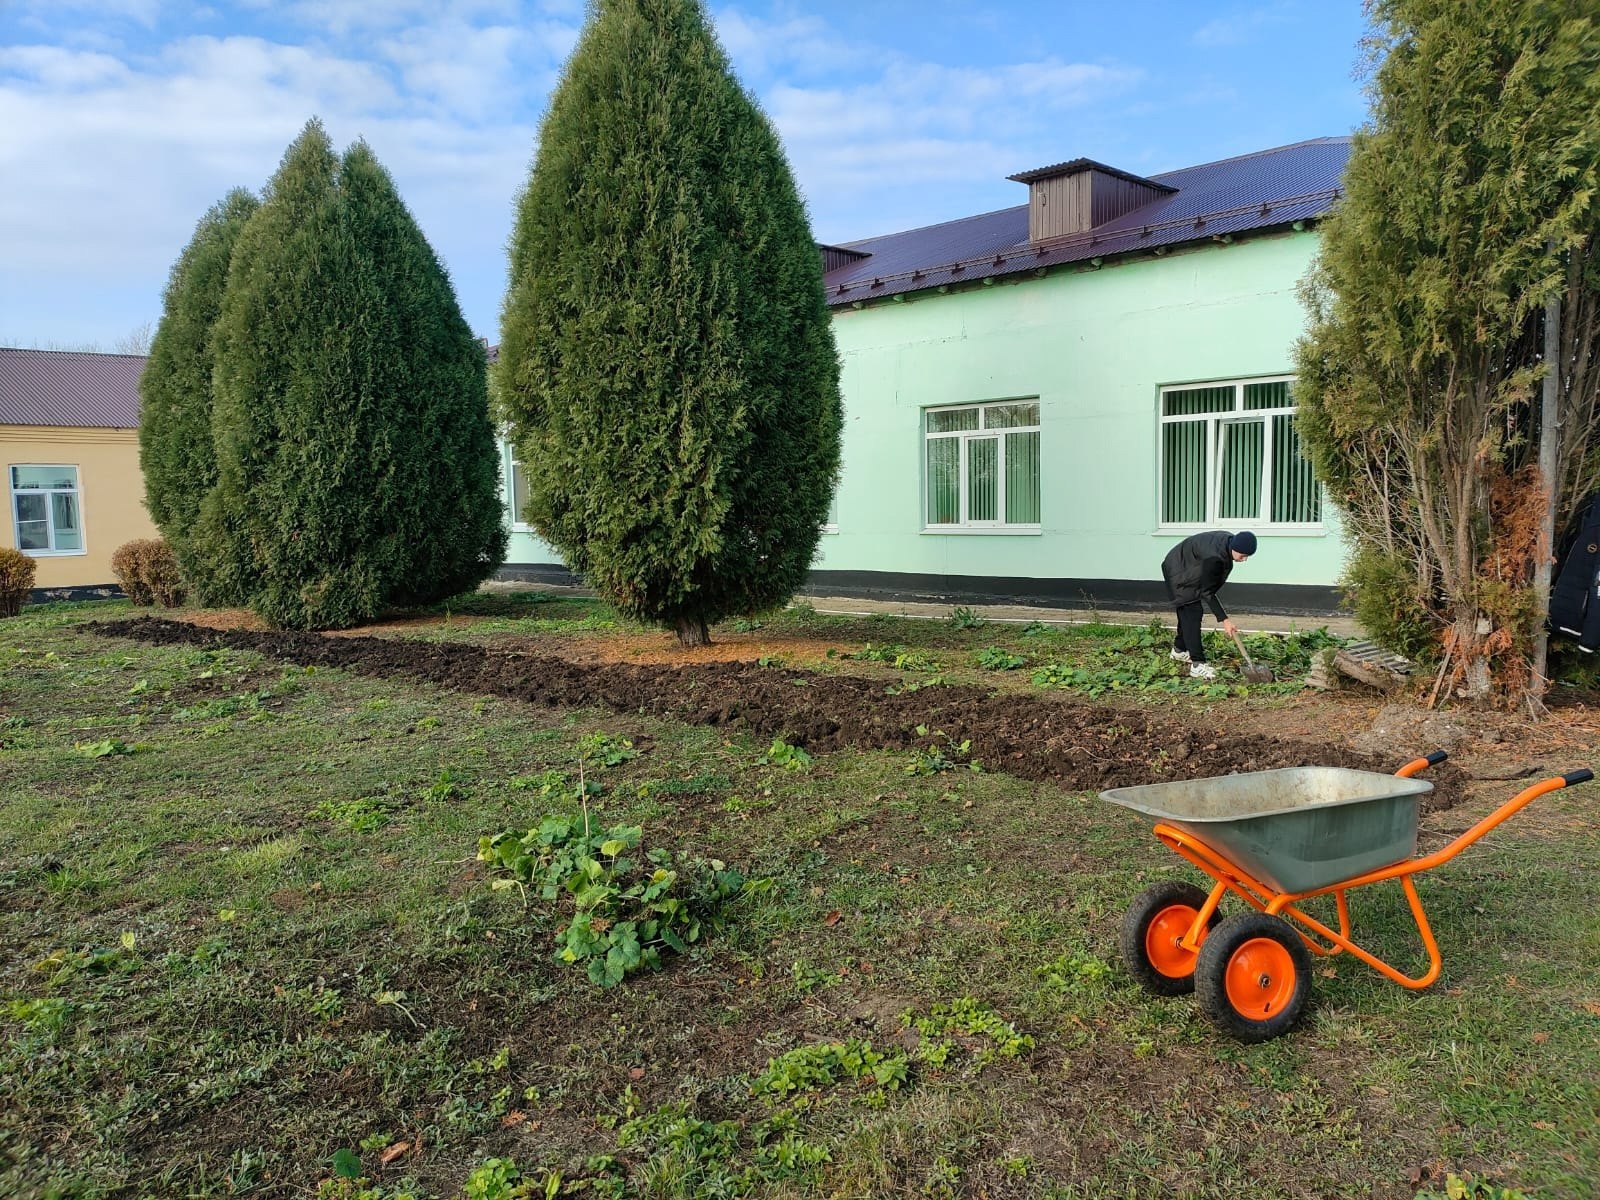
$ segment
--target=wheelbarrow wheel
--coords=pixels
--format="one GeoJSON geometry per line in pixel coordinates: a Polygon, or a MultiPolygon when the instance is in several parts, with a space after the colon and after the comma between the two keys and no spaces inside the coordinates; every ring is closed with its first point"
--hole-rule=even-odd
{"type": "MultiPolygon", "coordinates": [[[[1145,890],[1128,909],[1121,924],[1119,942],[1122,959],[1135,979],[1148,993],[1164,996],[1186,995],[1194,990],[1197,955],[1178,945],[1178,940],[1188,932],[1208,897],[1205,891],[1193,885],[1179,881],[1163,881],[1145,890]]],[[[1207,928],[1214,928],[1221,916],[1214,912],[1207,928]]]]}
{"type": "Polygon", "coordinates": [[[1199,952],[1195,976],[1197,1002],[1202,1012],[1217,1026],[1240,1041],[1254,1043],[1269,1040],[1287,1032],[1302,1016],[1310,996],[1312,968],[1310,955],[1300,935],[1282,919],[1254,911],[1227,918],[1208,935],[1199,952]]]}

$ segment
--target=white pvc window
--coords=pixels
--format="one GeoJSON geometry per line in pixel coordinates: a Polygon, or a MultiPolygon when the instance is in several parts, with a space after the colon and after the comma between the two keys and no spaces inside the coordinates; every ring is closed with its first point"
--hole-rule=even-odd
{"type": "Polygon", "coordinates": [[[515,530],[530,530],[531,526],[527,524],[524,514],[529,500],[529,490],[526,476],[523,466],[513,455],[510,459],[510,497],[512,524],[515,530]]]}
{"type": "Polygon", "coordinates": [[[9,471],[15,539],[18,549],[31,556],[85,553],[77,466],[60,465],[11,465],[9,471]]]}
{"type": "Polygon", "coordinates": [[[1278,376],[1163,388],[1160,394],[1160,522],[1163,528],[1206,527],[1221,524],[1284,530],[1321,530],[1322,493],[1296,431],[1291,376],[1278,376]]]}
{"type": "Polygon", "coordinates": [[[925,409],[925,529],[951,528],[1037,530],[1040,526],[1040,404],[1035,400],[925,409]]]}

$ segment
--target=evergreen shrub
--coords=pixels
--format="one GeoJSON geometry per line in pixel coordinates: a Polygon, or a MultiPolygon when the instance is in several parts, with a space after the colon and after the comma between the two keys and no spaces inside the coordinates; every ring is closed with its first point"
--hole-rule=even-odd
{"type": "Polygon", "coordinates": [[[700,0],[598,0],[550,104],[511,239],[511,283],[503,310],[497,396],[529,485],[524,517],[586,580],[627,616],[673,626],[684,644],[704,642],[709,621],[766,610],[787,600],[806,578],[830,502],[839,460],[839,365],[821,279],[821,260],[797,189],[774,128],[733,74],[700,0]]]}
{"type": "Polygon", "coordinates": [[[363,142],[336,156],[320,123],[313,120],[290,148],[236,242],[213,335],[216,483],[201,502],[195,537],[211,559],[208,578],[216,591],[243,596],[255,612],[277,628],[341,628],[373,619],[387,609],[431,603],[474,588],[497,569],[506,547],[497,455],[488,412],[484,348],[467,326],[446,273],[397,193],[393,181],[363,142]]]}

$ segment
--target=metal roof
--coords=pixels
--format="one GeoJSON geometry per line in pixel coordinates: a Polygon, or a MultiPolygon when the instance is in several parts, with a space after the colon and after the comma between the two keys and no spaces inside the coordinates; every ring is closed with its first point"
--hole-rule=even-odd
{"type": "Polygon", "coordinates": [[[1007,176],[1009,180],[1026,183],[1062,175],[1075,174],[1087,170],[1091,170],[1120,178],[1130,182],[1168,191],[1175,190],[1169,186],[1087,158],[1075,159],[1007,176]]]}
{"type": "Polygon", "coordinates": [[[829,305],[837,306],[978,279],[1022,274],[1053,266],[1226,238],[1234,235],[1284,227],[1325,214],[1341,194],[1341,177],[1351,149],[1349,137],[1317,139],[1152,176],[1148,181],[1174,190],[1139,208],[1085,232],[1038,243],[1028,241],[1028,204],[909,231],[844,243],[839,248],[868,255],[824,273],[829,305]]]}
{"type": "Polygon", "coordinates": [[[68,427],[135,428],[139,425],[139,383],[146,361],[145,356],[27,349],[0,347],[0,424],[68,427]]]}

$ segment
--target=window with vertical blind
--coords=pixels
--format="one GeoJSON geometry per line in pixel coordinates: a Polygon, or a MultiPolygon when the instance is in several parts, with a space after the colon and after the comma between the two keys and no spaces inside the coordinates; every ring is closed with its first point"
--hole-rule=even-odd
{"type": "Polygon", "coordinates": [[[925,529],[971,529],[1038,530],[1040,523],[1040,478],[1039,405],[1037,399],[926,409],[925,416],[925,529]]]}
{"type": "Polygon", "coordinates": [[[1162,526],[1229,526],[1321,529],[1321,489],[1302,450],[1296,427],[1291,377],[1268,377],[1164,388],[1160,392],[1160,522],[1162,526]]]}

